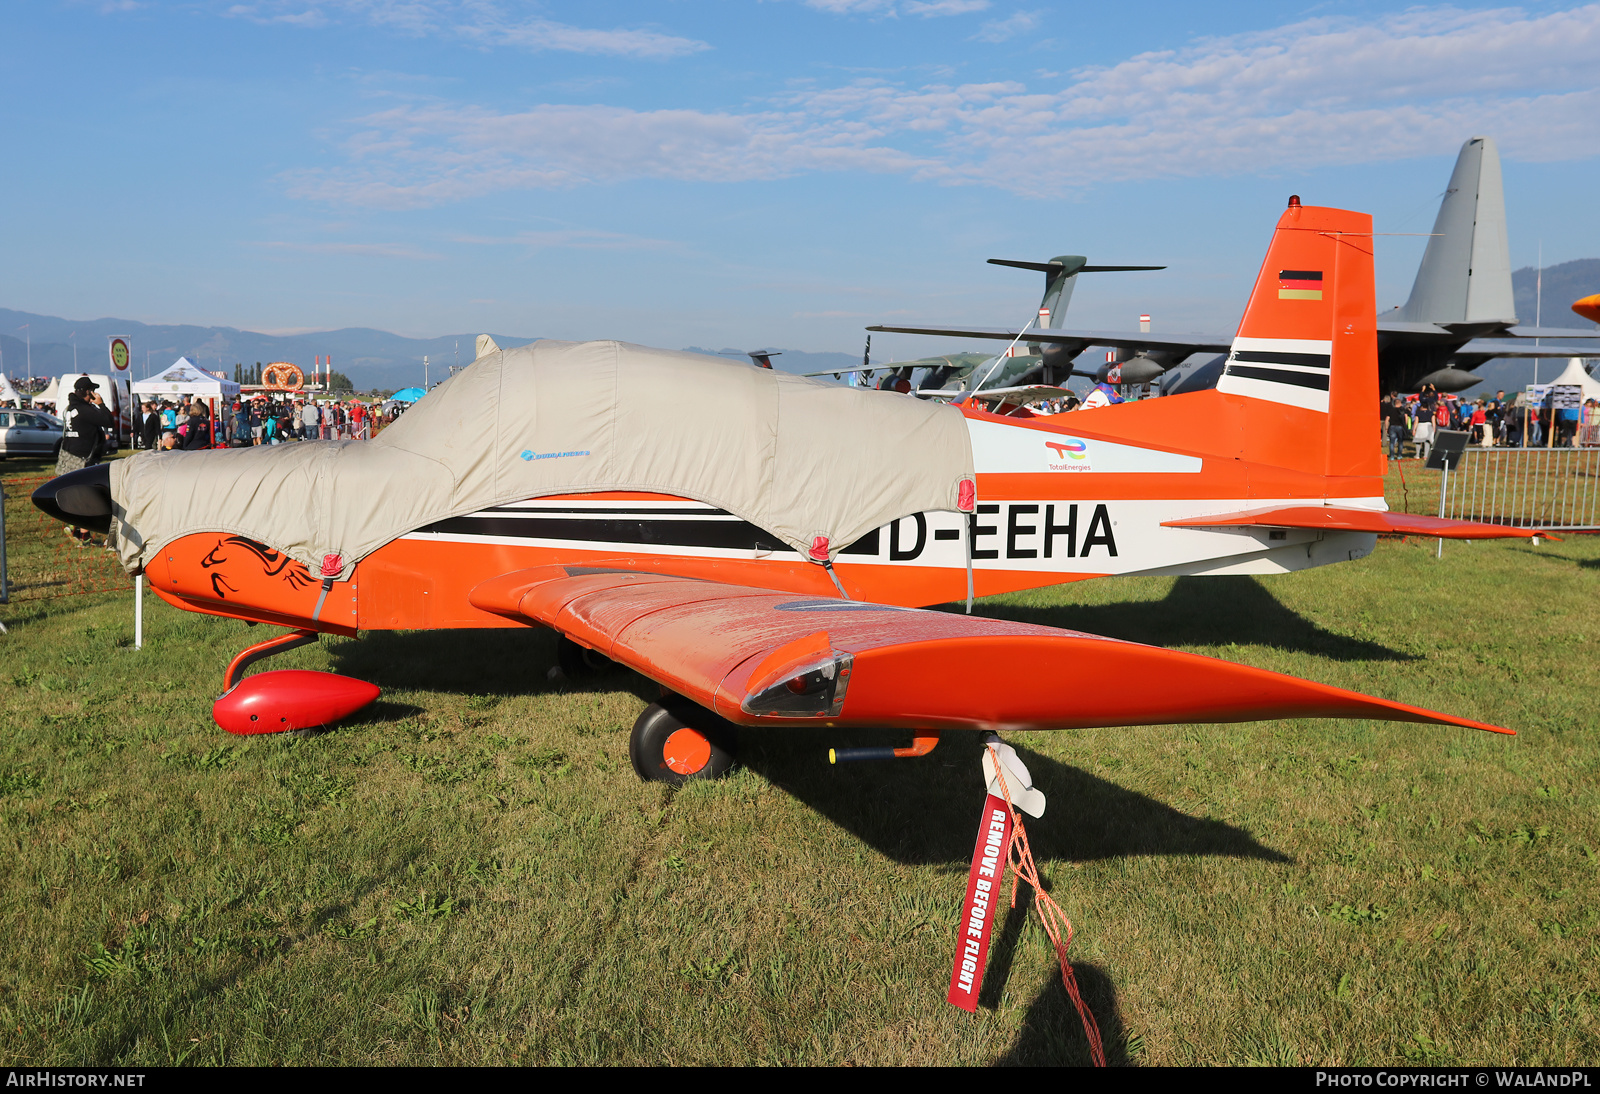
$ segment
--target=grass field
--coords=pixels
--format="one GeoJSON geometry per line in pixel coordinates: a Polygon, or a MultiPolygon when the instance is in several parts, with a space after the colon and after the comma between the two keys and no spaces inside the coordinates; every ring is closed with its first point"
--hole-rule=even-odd
{"type": "MultiPolygon", "coordinates": [[[[958,910],[982,796],[977,738],[949,738],[927,759],[830,770],[825,732],[746,734],[734,776],[676,791],[638,781],[627,764],[626,733],[652,687],[621,670],[580,685],[548,681],[555,643],[547,632],[375,634],[295,651],[275,666],[333,669],[380,683],[385,697],[350,725],[307,739],[229,739],[208,718],[227,658],[264,632],[147,602],[145,649],[134,651],[129,597],[105,595],[22,602],[0,612],[11,633],[0,638],[0,906],[7,942],[0,960],[0,1064],[223,1063],[1084,1063],[1087,1049],[1041,930],[1018,909],[1002,921],[976,1017],[944,1004],[958,910]]],[[[1072,957],[1116,1064],[1594,1063],[1600,1055],[1600,912],[1595,903],[1600,824],[1597,664],[1600,539],[1576,537],[1557,543],[1448,544],[1384,541],[1369,560],[1278,578],[1112,579],[981,602],[985,612],[1207,653],[1511,726],[1517,738],[1406,724],[1316,721],[1015,735],[1050,808],[1028,826],[1043,874],[1079,929],[1072,957]]],[[[1082,679],[1065,672],[1062,690],[1142,687],[1140,679],[1082,679]]]]}

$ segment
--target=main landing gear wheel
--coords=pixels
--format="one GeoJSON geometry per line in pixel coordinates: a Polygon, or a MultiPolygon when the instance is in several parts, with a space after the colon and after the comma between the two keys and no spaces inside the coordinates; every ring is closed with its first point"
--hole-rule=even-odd
{"type": "Polygon", "coordinates": [[[595,675],[612,666],[613,662],[598,652],[583,646],[564,635],[559,635],[558,640],[558,662],[562,671],[569,680],[575,680],[595,675]]]}
{"type": "Polygon", "coordinates": [[[638,718],[630,736],[630,759],[637,774],[646,781],[659,781],[677,786],[693,779],[714,779],[726,774],[735,762],[736,726],[689,701],[676,697],[649,705],[638,718]]]}

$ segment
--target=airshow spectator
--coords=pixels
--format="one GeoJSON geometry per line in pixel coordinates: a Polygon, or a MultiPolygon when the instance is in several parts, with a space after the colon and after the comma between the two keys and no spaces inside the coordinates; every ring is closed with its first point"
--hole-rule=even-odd
{"type": "Polygon", "coordinates": [[[1121,366],[1114,366],[1108,370],[1104,379],[1098,381],[1083,403],[1081,409],[1089,409],[1121,403],[1125,401],[1115,386],[1121,382],[1121,366]]]}
{"type": "Polygon", "coordinates": [[[112,428],[114,424],[111,416],[97,392],[99,386],[87,377],[78,377],[72,392],[68,395],[66,411],[63,415],[63,439],[57,460],[56,475],[62,474],[99,463],[104,451],[105,431],[112,428]]]}
{"type": "Polygon", "coordinates": [[[187,426],[182,446],[183,450],[201,450],[211,447],[211,431],[206,408],[204,404],[196,400],[190,405],[187,426]]]}
{"type": "Polygon", "coordinates": [[[1419,400],[1416,422],[1413,431],[1413,439],[1417,458],[1426,460],[1435,442],[1436,425],[1432,419],[1431,412],[1424,408],[1419,400]]]}
{"type": "Polygon", "coordinates": [[[141,410],[134,423],[133,432],[133,444],[136,449],[151,450],[157,448],[162,428],[162,420],[153,401],[147,401],[142,404],[141,410]]]}
{"type": "Polygon", "coordinates": [[[1403,441],[1407,420],[1407,415],[1404,403],[1398,393],[1392,392],[1381,412],[1388,436],[1388,454],[1390,459],[1400,459],[1403,451],[1403,441]]]}
{"type": "Polygon", "coordinates": [[[252,433],[252,420],[251,405],[248,400],[242,400],[234,407],[233,437],[231,442],[233,447],[241,447],[251,443],[252,433]]]}
{"type": "Polygon", "coordinates": [[[1576,438],[1578,429],[1580,412],[1578,407],[1565,407],[1558,409],[1553,409],[1554,420],[1557,428],[1556,441],[1557,446],[1566,447],[1576,447],[1576,438]]]}

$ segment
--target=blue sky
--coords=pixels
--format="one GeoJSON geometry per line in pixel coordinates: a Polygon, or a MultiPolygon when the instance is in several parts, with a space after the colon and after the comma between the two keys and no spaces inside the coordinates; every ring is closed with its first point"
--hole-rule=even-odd
{"type": "MultiPolygon", "coordinates": [[[[1461,141],[1480,132],[1496,138],[1503,154],[1514,266],[1600,255],[1594,199],[1600,150],[1600,5],[1447,6],[1370,3],[1018,3],[1011,0],[817,0],[522,3],[515,0],[14,0],[1,10],[0,120],[6,143],[0,185],[0,306],[77,318],[108,316],[279,331],[369,325],[418,336],[487,329],[563,338],[617,337],[648,344],[858,350],[868,322],[1014,323],[1034,310],[1038,275],[986,266],[982,260],[1086,253],[1096,263],[1168,263],[1166,272],[1083,278],[1069,323],[1123,329],[1150,311],[1159,331],[1231,330],[1285,196],[1372,211],[1380,232],[1427,232],[1461,141]]],[[[1379,308],[1404,301],[1424,240],[1398,235],[1379,242],[1379,308]]],[[[879,337],[874,357],[956,348],[907,336],[879,337]]]]}

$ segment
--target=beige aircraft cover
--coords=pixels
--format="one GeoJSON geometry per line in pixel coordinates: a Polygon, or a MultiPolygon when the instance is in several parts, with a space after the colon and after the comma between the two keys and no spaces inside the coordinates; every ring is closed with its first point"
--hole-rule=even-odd
{"type": "Polygon", "coordinates": [[[230,450],[146,453],[110,464],[119,558],[134,573],[165,544],[190,533],[215,532],[242,535],[285,552],[318,574],[332,555],[344,580],[361,558],[401,535],[441,520],[540,495],[616,490],[658,492],[703,501],[743,518],[805,553],[824,536],[831,556],[872,529],[919,511],[957,510],[961,481],[973,478],[973,456],[963,417],[955,408],[894,393],[846,388],[716,357],[653,349],[614,341],[579,342],[541,341],[504,352],[482,338],[478,361],[437,387],[372,441],[313,441],[230,450]]]}

